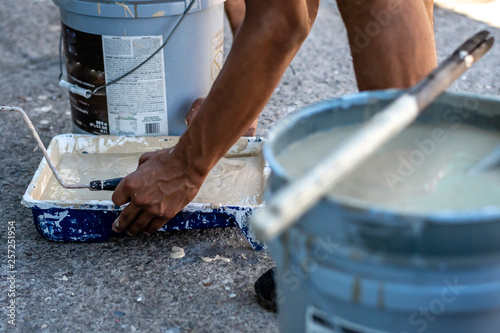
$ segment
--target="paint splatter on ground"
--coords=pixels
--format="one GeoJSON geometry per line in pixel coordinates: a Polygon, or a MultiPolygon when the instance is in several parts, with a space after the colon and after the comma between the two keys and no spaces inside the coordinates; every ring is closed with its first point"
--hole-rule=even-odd
{"type": "Polygon", "coordinates": [[[231,260],[231,259],[219,256],[220,255],[216,255],[214,258],[206,257],[202,257],[201,259],[205,262],[210,262],[218,260],[225,262],[230,262],[231,260]]]}
{"type": "Polygon", "coordinates": [[[176,246],[173,246],[171,250],[172,251],[170,254],[170,258],[175,259],[179,259],[184,257],[185,255],[184,249],[176,246]]]}

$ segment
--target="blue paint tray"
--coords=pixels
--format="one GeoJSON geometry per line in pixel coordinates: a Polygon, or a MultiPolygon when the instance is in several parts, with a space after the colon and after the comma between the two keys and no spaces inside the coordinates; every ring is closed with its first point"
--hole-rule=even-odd
{"type": "MultiPolygon", "coordinates": [[[[70,191],[83,191],[81,196],[65,193],[59,197],[49,195],[55,181],[54,176],[43,158],[21,202],[32,210],[35,226],[40,234],[48,240],[66,242],[99,241],[107,240],[115,234],[110,227],[124,207],[114,205],[111,200],[111,192],[94,192],[84,189],[70,191]]],[[[163,227],[160,231],[199,229],[231,227],[239,227],[255,250],[262,249],[262,245],[256,239],[247,222],[253,211],[263,206],[263,190],[270,171],[262,155],[262,139],[253,137],[242,138],[231,148],[225,158],[233,164],[251,163],[256,176],[254,186],[255,197],[245,201],[243,193],[240,202],[236,196],[227,202],[219,200],[213,190],[209,188],[210,200],[197,197],[163,227]]],[[[166,136],[142,137],[103,136],[63,134],[53,138],[48,149],[51,158],[58,167],[63,179],[72,173],[61,169],[62,160],[69,159],[83,160],[90,158],[97,159],[118,154],[134,154],[138,156],[143,153],[171,147],[178,143],[178,137],[166,136]]],[[[237,176],[237,178],[246,176],[247,171],[243,168],[237,176]]],[[[113,173],[114,168],[111,164],[107,169],[113,173]]],[[[137,165],[136,160],[131,167],[135,169],[137,165]]],[[[232,187],[222,186],[221,191],[232,187]]],[[[125,176],[117,173],[116,177],[125,176]]],[[[66,191],[61,186],[58,190],[66,191]]],[[[97,174],[95,179],[102,178],[97,174]]],[[[200,192],[204,191],[204,186],[200,192]]]]}

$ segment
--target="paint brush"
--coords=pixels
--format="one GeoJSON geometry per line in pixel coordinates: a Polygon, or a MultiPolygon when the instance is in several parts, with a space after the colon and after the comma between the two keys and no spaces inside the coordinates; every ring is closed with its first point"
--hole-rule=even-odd
{"type": "Polygon", "coordinates": [[[457,49],[434,70],[426,77],[383,110],[378,113],[305,174],[280,189],[266,204],[264,208],[254,213],[250,221],[258,236],[264,241],[269,240],[279,235],[295,223],[298,218],[309,209],[358,165],[385,143],[395,136],[415,120],[420,113],[453,82],[487,52],[491,49],[494,39],[488,31],[481,31],[470,38],[457,49]]]}

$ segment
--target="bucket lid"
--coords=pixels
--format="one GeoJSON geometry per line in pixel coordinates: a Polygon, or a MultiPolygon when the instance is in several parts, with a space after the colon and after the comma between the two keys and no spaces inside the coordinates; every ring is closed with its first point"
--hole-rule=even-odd
{"type": "MultiPolygon", "coordinates": [[[[127,19],[160,17],[182,15],[192,0],[142,0],[126,1],[104,0],[52,0],[55,5],[59,7],[61,11],[67,11],[83,15],[107,18],[116,18],[127,19]]],[[[223,3],[226,0],[194,0],[195,2],[189,13],[191,13],[203,10],[223,3]]]]}

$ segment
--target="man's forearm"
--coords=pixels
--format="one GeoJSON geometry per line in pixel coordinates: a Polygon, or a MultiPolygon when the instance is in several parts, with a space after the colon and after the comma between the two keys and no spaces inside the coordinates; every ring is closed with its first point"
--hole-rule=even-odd
{"type": "Polygon", "coordinates": [[[194,198],[208,173],[217,162],[246,130],[262,109],[274,90],[281,76],[307,35],[317,12],[318,0],[247,0],[247,12],[242,27],[238,33],[227,61],[207,98],[185,133],[180,139],[174,149],[167,149],[142,155],[137,170],[126,177],[120,183],[113,194],[112,200],[117,206],[129,203],[112,226],[116,232],[126,231],[130,236],[142,232],[149,234],[158,230],[194,198]]]}
{"type": "Polygon", "coordinates": [[[205,175],[248,128],[264,107],[277,85],[283,73],[297,52],[309,32],[317,12],[317,1],[311,2],[295,0],[296,4],[291,4],[289,0],[271,2],[249,1],[247,5],[246,17],[238,34],[235,38],[231,51],[223,68],[197,115],[175,149],[176,154],[184,155],[187,166],[205,175]]]}

